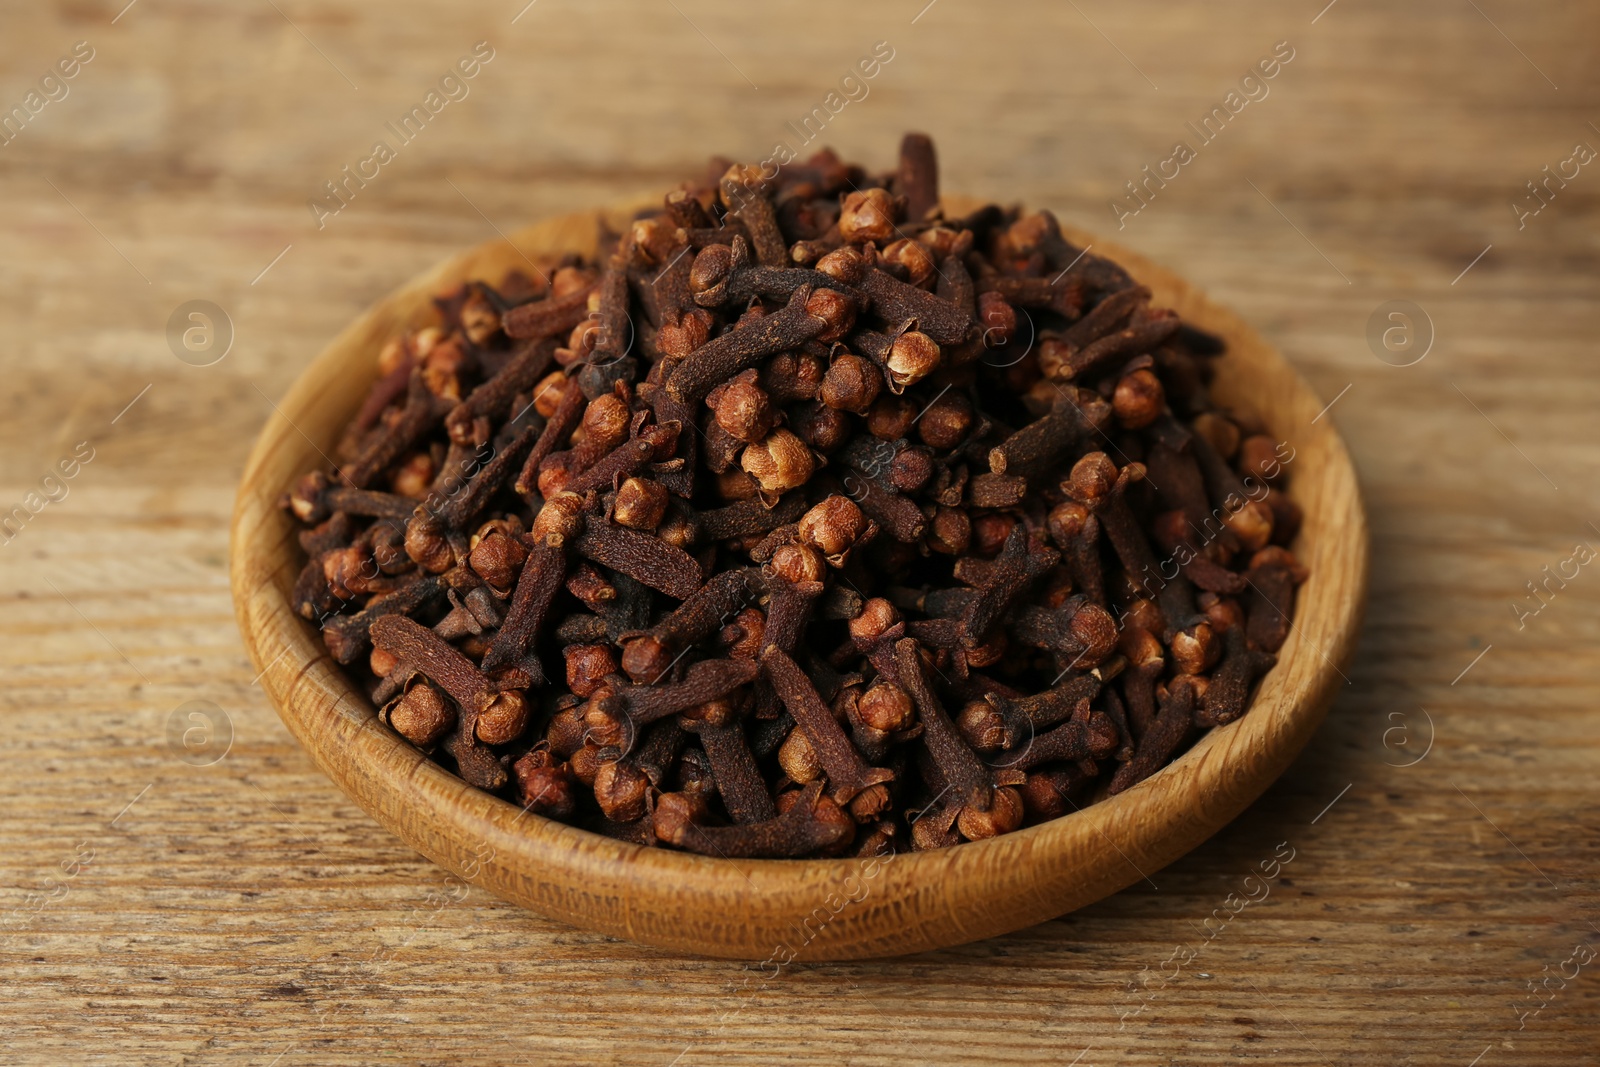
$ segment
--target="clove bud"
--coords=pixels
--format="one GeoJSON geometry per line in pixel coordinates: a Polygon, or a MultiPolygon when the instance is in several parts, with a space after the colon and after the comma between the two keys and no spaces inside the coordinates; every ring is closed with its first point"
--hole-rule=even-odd
{"type": "Polygon", "coordinates": [[[1304,515],[1292,495],[1292,452],[1259,413],[1213,407],[1206,388],[1224,345],[1161,307],[1121,267],[1067,241],[1051,214],[990,205],[963,217],[941,210],[936,152],[926,135],[908,134],[892,171],[874,175],[827,152],[771,170],[723,161],[601,241],[597,254],[539,265],[540,278],[475,279],[437,297],[433,319],[374,344],[374,383],[323,467],[293,480],[283,498],[305,555],[289,596],[394,732],[471,784],[543,816],[628,841],[727,857],[805,858],[948,847],[1005,834],[1135,786],[1174,759],[1203,731],[1235,723],[1293,635],[1298,587],[1310,577],[1292,552],[1304,515]]]}

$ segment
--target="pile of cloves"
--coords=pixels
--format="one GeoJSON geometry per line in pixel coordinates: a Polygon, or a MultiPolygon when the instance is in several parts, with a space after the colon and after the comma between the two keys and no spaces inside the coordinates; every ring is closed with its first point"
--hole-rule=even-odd
{"type": "Polygon", "coordinates": [[[1288,634],[1301,567],[1289,552],[1301,515],[1282,490],[1290,452],[1249,411],[1214,408],[1206,391],[1222,343],[1161,308],[1117,265],[1065,240],[1053,216],[990,205],[960,218],[941,210],[932,143],[908,134],[895,172],[876,176],[825,151],[771,173],[722,161],[602,242],[595,261],[574,257],[439,295],[437,324],[395,336],[377,356],[379,377],[324,470],[305,475],[284,497],[307,557],[292,600],[398,733],[469,782],[547,816],[626,840],[722,856],[803,857],[930,849],[1002,834],[1122,791],[1159,770],[1205,730],[1237,719],[1288,634]]]}

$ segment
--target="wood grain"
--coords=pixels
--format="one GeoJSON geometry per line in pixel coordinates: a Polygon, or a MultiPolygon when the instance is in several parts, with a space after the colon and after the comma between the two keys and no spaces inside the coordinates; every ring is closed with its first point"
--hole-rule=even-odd
{"type": "Polygon", "coordinates": [[[1600,524],[1595,363],[1599,204],[1589,167],[1520,231],[1508,202],[1600,122],[1597,15],[1574,4],[1309,2],[934,4],[843,5],[577,4],[465,3],[188,4],[93,2],[16,5],[0,34],[0,102],[9,108],[76,39],[92,40],[98,56],[0,157],[1,487],[9,508],[82,439],[97,456],[0,554],[0,745],[9,759],[0,791],[0,1008],[8,1062],[37,1063],[783,1063],[1280,1064],[1578,1064],[1593,1059],[1600,982],[1587,967],[1520,1028],[1516,1010],[1599,921],[1599,588],[1587,567],[1520,629],[1510,607],[1600,524]],[[1285,776],[1235,822],[1159,874],[1060,921],[907,960],[744,969],[578,932],[445,877],[343,797],[276,717],[244,652],[230,608],[225,540],[235,489],[253,438],[316,351],[398,282],[504,228],[640,194],[697,171],[709,151],[759,159],[880,38],[898,50],[867,98],[843,110],[824,137],[847,155],[887,165],[903,129],[924,128],[938,139],[948,189],[1004,192],[1141,251],[1239,311],[1311,381],[1353,452],[1373,527],[1372,598],[1357,655],[1326,722],[1285,776]],[[319,232],[304,203],[480,38],[499,52],[462,101],[319,232]],[[1281,39],[1298,52],[1271,87],[1119,233],[1106,205],[1281,39]],[[163,336],[172,309],[196,297],[224,305],[238,332],[233,352],[209,369],[178,363],[163,336]],[[1364,335],[1375,308],[1403,297],[1425,308],[1438,336],[1429,357],[1404,370],[1375,360],[1364,335]],[[216,703],[234,728],[225,759],[191,767],[167,744],[168,716],[192,699],[216,703]],[[1209,940],[1202,924],[1284,839],[1298,852],[1270,891],[1209,940]],[[80,841],[95,862],[62,881],[80,841]]]}

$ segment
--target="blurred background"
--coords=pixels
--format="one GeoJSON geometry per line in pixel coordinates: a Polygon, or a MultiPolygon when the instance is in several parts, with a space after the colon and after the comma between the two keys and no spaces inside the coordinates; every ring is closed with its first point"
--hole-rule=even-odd
{"type": "Polygon", "coordinates": [[[1597,678],[1600,578],[1546,578],[1600,539],[1595,338],[1600,329],[1600,9],[1505,0],[976,3],[971,0],[714,4],[706,0],[312,3],[307,0],[66,0],[5,6],[0,24],[0,511],[25,514],[0,531],[0,796],[0,1012],[16,1062],[449,1062],[912,1062],[1501,1064],[1582,1062],[1600,1019],[1600,981],[1576,946],[1600,946],[1597,678]],[[1100,905],[1017,935],[902,962],[794,966],[774,976],[579,934],[462,886],[385,834],[319,774],[267,705],[234,627],[225,569],[232,491],[257,428],[306,363],[367,304],[448,254],[546,216],[662,190],[702,171],[710,154],[760,162],[780,142],[889,168],[906,129],[934,135],[947,190],[1038,206],[1172,267],[1251,320],[1318,390],[1355,456],[1372,518],[1374,569],[1362,648],[1327,724],[1289,775],[1241,819],[1179,863],[1100,905]],[[1297,857],[1270,894],[1213,938],[1200,925],[1284,839],[1297,857]],[[395,158],[328,198],[382,139],[395,158]],[[206,301],[212,333],[182,341],[193,301],[206,301]],[[420,105],[430,121],[407,143],[388,127],[420,105]],[[465,56],[477,75],[440,85],[465,56]],[[208,732],[184,738],[197,707],[208,732]]]}

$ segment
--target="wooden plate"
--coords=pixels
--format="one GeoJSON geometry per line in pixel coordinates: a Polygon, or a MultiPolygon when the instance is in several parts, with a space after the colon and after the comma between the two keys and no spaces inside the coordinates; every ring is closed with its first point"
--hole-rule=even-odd
{"type": "MultiPolygon", "coordinates": [[[[232,524],[231,580],[240,627],[264,686],[284,721],[325,772],[365,810],[415,849],[472,882],[546,916],[605,933],[675,950],[769,963],[881,957],[955,945],[1023,928],[1096,901],[1173,861],[1230,821],[1282,773],[1317,728],[1354,646],[1367,588],[1367,525],[1351,461],[1330,420],[1313,421],[1323,404],[1283,358],[1241,320],[1171,273],[1089,234],[1067,235],[1116,260],[1184,319],[1227,339],[1213,393],[1222,404],[1246,402],[1263,415],[1273,436],[1292,444],[1291,495],[1306,511],[1296,552],[1312,573],[1300,591],[1294,630],[1244,718],[1210,733],[1165,770],[1117,797],[1066,817],[991,840],[879,860],[723,860],[627,844],[535,816],[463,783],[382,725],[365,695],[345,678],[310,625],[291,610],[289,594],[301,564],[293,524],[275,502],[295,477],[321,464],[375,378],[377,351],[398,330],[432,322],[431,295],[465,278],[489,278],[572,251],[592,254],[602,217],[619,229],[637,205],[554,219],[459,255],[403,286],[348,327],[303,373],[261,433],[243,475],[232,524]]],[[[951,201],[952,215],[973,209],[977,203],[951,201]]]]}

